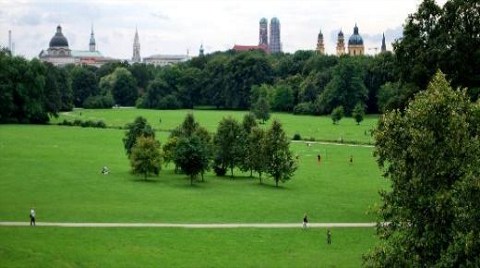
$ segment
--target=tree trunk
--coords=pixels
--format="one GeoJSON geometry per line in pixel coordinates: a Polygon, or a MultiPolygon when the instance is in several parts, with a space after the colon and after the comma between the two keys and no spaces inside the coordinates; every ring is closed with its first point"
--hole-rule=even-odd
{"type": "Polygon", "coordinates": [[[253,177],[253,169],[250,169],[250,177],[253,177]]]}
{"type": "Polygon", "coordinates": [[[202,182],[204,182],[204,173],[202,170],[201,174],[202,182]]]}
{"type": "Polygon", "coordinates": [[[144,179],[146,182],[147,178],[147,172],[145,172],[144,175],[144,179]]]}
{"type": "Polygon", "coordinates": [[[191,186],[193,186],[193,180],[194,176],[192,174],[190,177],[191,182],[191,186]]]}
{"type": "Polygon", "coordinates": [[[233,178],[233,167],[231,167],[231,178],[233,178]]]}
{"type": "Polygon", "coordinates": [[[276,187],[278,187],[278,179],[275,179],[276,183],[276,187]]]}

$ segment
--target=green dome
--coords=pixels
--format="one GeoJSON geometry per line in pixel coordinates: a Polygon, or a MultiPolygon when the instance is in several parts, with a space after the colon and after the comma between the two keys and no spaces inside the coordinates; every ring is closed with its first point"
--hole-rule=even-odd
{"type": "Polygon", "coordinates": [[[50,41],[49,46],[50,47],[69,47],[68,42],[64,35],[62,34],[62,30],[60,24],[58,27],[57,25],[57,30],[55,34],[50,41]]]}
{"type": "Polygon", "coordinates": [[[357,25],[355,25],[354,29],[354,33],[349,39],[348,44],[351,45],[363,45],[363,40],[359,33],[357,25]]]}

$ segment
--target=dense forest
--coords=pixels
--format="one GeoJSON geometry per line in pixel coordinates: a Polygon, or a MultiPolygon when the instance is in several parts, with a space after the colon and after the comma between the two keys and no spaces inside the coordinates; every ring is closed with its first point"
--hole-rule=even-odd
{"type": "Polygon", "coordinates": [[[425,0],[416,13],[409,15],[405,23],[403,37],[393,43],[394,52],[381,53],[374,56],[347,56],[320,55],[313,51],[297,51],[293,53],[266,54],[261,51],[237,52],[232,50],[202,55],[180,64],[163,67],[141,64],[129,64],[125,62],[109,63],[98,68],[90,66],[74,66],[56,67],[48,63],[11,56],[7,49],[0,50],[0,122],[45,123],[60,111],[68,111],[74,107],[95,108],[110,108],[116,105],[153,109],[175,109],[205,106],[214,109],[232,109],[247,110],[259,103],[267,103],[271,111],[277,111],[316,115],[329,114],[336,108],[341,106],[347,115],[351,115],[354,108],[360,106],[368,113],[381,113],[388,110],[405,107],[415,93],[426,88],[427,83],[438,69],[445,73],[453,87],[467,87],[471,100],[477,100],[480,90],[480,35],[478,10],[466,1],[451,1],[442,7],[437,6],[434,1],[425,0]],[[462,16],[457,16],[460,9],[462,16]]]}

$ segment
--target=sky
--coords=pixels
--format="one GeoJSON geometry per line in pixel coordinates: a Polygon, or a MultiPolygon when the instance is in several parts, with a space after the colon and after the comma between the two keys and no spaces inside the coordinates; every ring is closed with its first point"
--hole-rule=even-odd
{"type": "MultiPolygon", "coordinates": [[[[48,48],[49,42],[55,33],[57,25],[61,25],[63,33],[68,40],[70,49],[75,50],[88,50],[91,28],[93,24],[97,48],[104,56],[121,59],[131,59],[133,52],[133,39],[137,28],[141,47],[141,57],[146,57],[156,54],[187,54],[197,56],[202,43],[206,53],[229,50],[234,44],[247,45],[257,45],[259,40],[259,21],[263,16],[270,22],[271,18],[277,17],[281,25],[281,42],[283,51],[292,53],[298,50],[315,50],[319,30],[323,32],[326,54],[334,54],[338,31],[343,30],[347,41],[356,23],[364,40],[366,54],[374,54],[380,50],[382,33],[386,35],[387,49],[391,50],[391,43],[402,36],[402,27],[408,15],[416,11],[422,0],[175,0],[84,0],[80,1],[64,0],[0,0],[0,46],[8,47],[8,31],[11,29],[15,55],[20,55],[30,59],[38,56],[41,50],[48,48]]],[[[447,0],[436,0],[437,4],[443,5],[447,0]]]]}

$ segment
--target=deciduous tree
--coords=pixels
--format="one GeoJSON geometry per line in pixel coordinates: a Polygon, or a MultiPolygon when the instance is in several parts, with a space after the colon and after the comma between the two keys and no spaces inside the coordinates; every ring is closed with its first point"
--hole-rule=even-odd
{"type": "Polygon", "coordinates": [[[242,128],[238,121],[231,117],[227,117],[222,119],[219,124],[214,140],[216,164],[221,166],[223,168],[229,168],[231,172],[231,176],[233,177],[233,169],[241,163],[244,150],[243,147],[244,141],[240,138],[244,137],[244,133],[242,128]]]}
{"type": "Polygon", "coordinates": [[[274,180],[277,187],[279,182],[285,182],[291,179],[297,167],[289,147],[289,141],[283,129],[281,123],[277,120],[273,120],[271,127],[267,131],[265,137],[265,156],[264,154],[265,162],[265,170],[274,180]]]}
{"type": "Polygon", "coordinates": [[[160,149],[160,143],[151,136],[145,137],[146,136],[141,136],[137,138],[136,142],[132,148],[130,157],[130,161],[132,169],[132,174],[142,174],[146,181],[149,174],[153,174],[158,175],[161,169],[162,157],[160,149]]]}
{"type": "Polygon", "coordinates": [[[364,106],[362,103],[357,103],[357,104],[352,112],[352,116],[358,125],[363,121],[365,113],[364,106]]]}
{"type": "Polygon", "coordinates": [[[343,106],[339,106],[332,110],[331,117],[333,124],[337,124],[343,117],[344,115],[344,111],[343,106]]]}
{"type": "Polygon", "coordinates": [[[133,123],[130,123],[125,126],[127,130],[123,139],[124,146],[127,156],[130,158],[132,148],[135,144],[138,137],[142,136],[155,138],[155,133],[151,126],[150,126],[145,118],[140,116],[135,119],[133,123]]]}
{"type": "Polygon", "coordinates": [[[404,111],[396,110],[389,112],[382,117],[374,133],[376,146],[375,153],[379,166],[384,170],[384,176],[391,181],[391,190],[381,192],[382,204],[378,210],[380,218],[377,227],[377,231],[380,241],[376,248],[364,257],[365,266],[376,267],[474,267],[480,263],[479,223],[480,199],[480,140],[480,109],[479,104],[470,103],[465,90],[453,91],[442,73],[438,72],[430,83],[426,91],[420,92],[404,111]]]}

